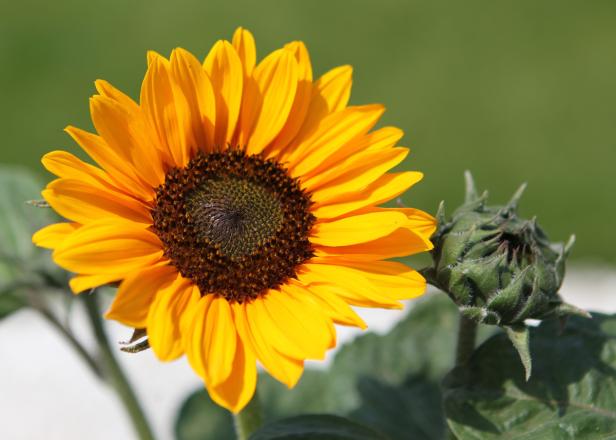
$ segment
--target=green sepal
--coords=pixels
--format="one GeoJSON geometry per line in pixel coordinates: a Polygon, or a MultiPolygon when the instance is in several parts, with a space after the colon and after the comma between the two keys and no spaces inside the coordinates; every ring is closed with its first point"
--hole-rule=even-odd
{"type": "Polygon", "coordinates": [[[478,323],[493,325],[497,325],[501,322],[501,318],[496,312],[489,310],[485,307],[471,306],[462,306],[458,308],[462,315],[471,320],[478,323]]]}
{"type": "Polygon", "coordinates": [[[513,326],[503,326],[504,329],[509,339],[512,343],[518,354],[525,370],[525,378],[527,382],[530,378],[532,369],[532,362],[529,345],[529,329],[524,325],[515,325],[513,326]]]}

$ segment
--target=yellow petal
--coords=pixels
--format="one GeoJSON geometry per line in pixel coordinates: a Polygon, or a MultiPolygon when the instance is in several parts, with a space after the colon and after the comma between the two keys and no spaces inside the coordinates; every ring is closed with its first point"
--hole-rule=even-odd
{"type": "Polygon", "coordinates": [[[300,130],[294,140],[287,146],[278,153],[281,162],[288,162],[291,156],[297,157],[297,151],[307,138],[311,137],[320,127],[326,117],[331,114],[342,110],[346,107],[350,94],[352,70],[351,66],[342,66],[332,70],[324,75],[313,84],[309,107],[300,130]]]}
{"type": "Polygon", "coordinates": [[[430,239],[437,227],[437,220],[429,214],[423,211],[413,208],[393,207],[395,208],[375,207],[370,207],[358,211],[357,214],[361,213],[376,212],[398,212],[403,214],[407,217],[407,221],[404,226],[415,233],[417,235],[423,240],[428,248],[427,250],[432,249],[433,246],[430,239]]]}
{"type": "Polygon", "coordinates": [[[84,181],[88,184],[118,190],[118,187],[114,183],[110,175],[104,171],[96,167],[84,162],[72,154],[64,151],[53,151],[44,155],[41,161],[47,170],[59,177],[84,181]]]}
{"type": "Polygon", "coordinates": [[[412,208],[393,208],[400,212],[404,213],[407,217],[407,223],[406,227],[410,229],[415,233],[421,236],[425,240],[429,240],[436,230],[437,226],[437,221],[434,217],[427,213],[418,209],[412,208]]]}
{"type": "Polygon", "coordinates": [[[236,126],[242,101],[243,83],[243,69],[241,61],[232,45],[228,42],[220,40],[215,44],[204,61],[204,67],[211,81],[216,99],[216,126],[215,143],[218,148],[226,147],[228,142],[232,139],[236,126]]]}
{"type": "Polygon", "coordinates": [[[367,187],[359,193],[347,194],[342,195],[338,200],[332,200],[320,206],[313,207],[312,211],[315,216],[320,219],[328,219],[335,218],[352,213],[367,207],[381,204],[399,195],[416,183],[421,180],[424,174],[417,172],[403,172],[399,173],[385,174],[367,187]]]}
{"type": "Polygon", "coordinates": [[[403,257],[432,249],[432,245],[428,239],[419,235],[410,227],[401,227],[390,234],[372,241],[353,245],[336,247],[318,246],[315,249],[315,255],[319,257],[342,257],[349,260],[366,261],[375,261],[390,258],[403,257]]]}
{"type": "Polygon", "coordinates": [[[320,350],[325,350],[335,347],[336,343],[336,332],[332,321],[322,309],[319,301],[302,283],[292,280],[290,282],[281,286],[281,290],[287,297],[287,301],[291,299],[296,302],[292,309],[297,312],[301,310],[304,314],[305,320],[311,322],[312,327],[309,331],[312,335],[313,343],[316,343],[320,350]]]}
{"type": "Polygon", "coordinates": [[[267,157],[277,157],[295,137],[304,123],[312,97],[312,70],[310,58],[306,47],[302,42],[296,41],[285,45],[284,49],[290,52],[294,56],[298,66],[298,79],[297,88],[293,104],[286,122],[279,134],[266,151],[267,157]]]}
{"type": "Polygon", "coordinates": [[[49,249],[53,249],[59,246],[70,234],[78,229],[81,226],[77,223],[62,222],[49,225],[41,229],[34,234],[32,238],[33,243],[38,246],[49,249]]]}
{"type": "Polygon", "coordinates": [[[140,101],[147,124],[154,133],[155,145],[159,147],[165,160],[172,160],[171,165],[181,167],[188,162],[190,155],[190,148],[187,130],[190,124],[188,105],[182,94],[174,90],[174,84],[171,78],[170,65],[166,59],[160,56],[154,56],[151,62],[142,84],[140,101]]]}
{"type": "Polygon", "coordinates": [[[367,278],[372,284],[378,286],[390,296],[397,299],[410,299],[421,295],[425,292],[426,286],[426,281],[418,272],[399,262],[387,261],[373,261],[369,262],[351,261],[346,261],[341,264],[339,260],[338,264],[361,271],[363,276],[367,278]]]}
{"type": "Polygon", "coordinates": [[[207,383],[213,387],[223,382],[230,375],[236,350],[237,335],[229,303],[224,297],[215,296],[212,301],[207,311],[205,326],[203,337],[202,351],[207,361],[205,364],[205,375],[207,383]]]}
{"type": "Polygon", "coordinates": [[[164,58],[162,55],[157,52],[153,50],[148,50],[147,53],[147,64],[148,68],[154,63],[158,60],[156,59],[164,58]]]}
{"type": "Polygon", "coordinates": [[[108,82],[100,79],[95,81],[95,86],[99,94],[107,97],[112,99],[116,101],[120,104],[126,107],[133,112],[139,112],[139,105],[131,98],[112,85],[108,82]]]}
{"type": "Polygon", "coordinates": [[[94,220],[111,217],[126,219],[139,223],[152,224],[150,212],[144,205],[131,197],[99,186],[93,186],[83,181],[70,179],[58,179],[51,182],[41,194],[52,207],[56,211],[64,217],[79,223],[87,223],[94,220]]]}
{"type": "Polygon", "coordinates": [[[120,274],[122,278],[135,270],[146,268],[160,260],[163,254],[162,246],[157,236],[145,228],[146,226],[132,222],[116,220],[109,218],[87,224],[71,234],[55,250],[52,255],[55,262],[62,267],[75,273],[96,274],[120,274]]]}
{"type": "Polygon", "coordinates": [[[191,54],[184,49],[178,48],[173,51],[171,57],[171,70],[173,79],[185,97],[189,111],[190,127],[195,143],[191,150],[192,154],[198,150],[209,152],[214,151],[214,142],[216,118],[216,101],[214,91],[210,80],[200,62],[191,54]]]}
{"type": "Polygon", "coordinates": [[[280,291],[271,290],[248,310],[249,316],[256,322],[270,321],[268,327],[272,332],[263,329],[266,334],[279,334],[280,336],[271,340],[277,351],[292,357],[297,352],[301,353],[300,358],[323,359],[329,342],[326,319],[320,311],[314,307],[297,300],[294,296],[295,286],[281,286],[280,291]],[[294,347],[290,351],[288,347],[294,347]]]}
{"type": "Polygon", "coordinates": [[[99,134],[104,138],[107,144],[117,155],[117,160],[122,160],[131,164],[135,174],[154,188],[164,181],[164,173],[160,156],[151,145],[151,139],[140,115],[133,112],[113,99],[99,95],[90,98],[90,109],[94,125],[99,134]]]}
{"type": "Polygon", "coordinates": [[[200,300],[192,316],[192,320],[189,326],[189,334],[184,337],[188,359],[193,369],[203,377],[208,387],[213,387],[222,383],[228,378],[232,371],[233,363],[236,353],[237,334],[230,306],[227,300],[223,297],[211,295],[207,295],[200,300]]]}
{"type": "MultiPolygon", "coordinates": [[[[265,303],[265,298],[260,298],[252,302],[251,306],[248,310],[249,318],[254,322],[255,326],[261,329],[263,333],[268,335],[268,341],[277,351],[288,357],[296,359],[303,359],[307,357],[306,352],[299,346],[290,340],[286,333],[286,329],[281,329],[277,320],[269,313],[265,303]]],[[[279,294],[281,292],[272,291],[279,294]]]]}
{"type": "Polygon", "coordinates": [[[214,386],[208,386],[208,390],[211,397],[214,402],[234,413],[240,412],[250,401],[253,397],[255,392],[257,379],[256,359],[254,354],[248,346],[246,346],[238,336],[236,342],[236,349],[230,376],[224,382],[214,386]]]}
{"type": "Polygon", "coordinates": [[[384,111],[383,105],[368,105],[366,106],[350,107],[325,118],[315,133],[299,145],[294,153],[289,156],[289,170],[294,177],[308,177],[310,173],[315,173],[349,156],[357,151],[357,145],[353,141],[367,133],[376,123],[384,111]]]}
{"type": "Polygon", "coordinates": [[[403,131],[396,127],[383,127],[365,135],[359,142],[360,146],[358,148],[361,152],[364,148],[369,151],[384,150],[393,147],[403,137],[404,133],[403,131]]]}
{"type": "Polygon", "coordinates": [[[189,303],[198,301],[198,297],[194,299],[191,281],[184,278],[178,274],[175,280],[170,284],[158,290],[150,306],[146,321],[147,332],[149,343],[157,357],[162,361],[169,361],[178,358],[183,352],[182,336],[180,332],[180,321],[189,303]]]}
{"type": "Polygon", "coordinates": [[[103,138],[74,127],[69,126],[64,129],[80,146],[84,151],[106,171],[121,185],[123,189],[129,193],[134,195],[144,201],[148,201],[154,198],[154,188],[146,183],[137,176],[131,164],[116,154],[107,144],[103,138]]]}
{"type": "MultiPolygon", "coordinates": [[[[240,136],[240,145],[247,145],[247,150],[248,155],[260,153],[280,132],[287,120],[295,98],[298,80],[298,67],[294,57],[288,50],[280,49],[270,54],[255,68],[254,77],[262,102],[254,123],[254,128],[250,117],[244,119],[244,112],[242,116],[242,124],[240,136]]],[[[247,95],[248,100],[253,98],[247,95]]]]}
{"type": "Polygon", "coordinates": [[[203,334],[205,330],[207,313],[209,307],[214,297],[212,294],[202,296],[197,302],[191,304],[184,315],[181,323],[182,339],[186,354],[190,364],[194,371],[205,381],[205,366],[207,363],[207,353],[204,352],[202,344],[203,340],[203,334]]]}
{"type": "Polygon", "coordinates": [[[235,320],[238,332],[244,344],[249,345],[255,354],[257,358],[269,373],[279,381],[291,388],[297,383],[303,371],[303,360],[290,358],[276,351],[271,345],[268,339],[267,334],[254,323],[250,321],[247,309],[251,307],[253,303],[247,304],[248,303],[239,304],[235,303],[233,307],[235,320]]]}
{"type": "Polygon", "coordinates": [[[359,315],[343,300],[332,291],[329,289],[327,285],[319,284],[310,284],[307,288],[319,302],[323,310],[335,323],[343,325],[358,327],[362,329],[366,329],[367,325],[359,315]]]}
{"type": "Polygon", "coordinates": [[[402,308],[402,304],[395,298],[389,295],[372,282],[370,280],[362,270],[335,264],[328,264],[315,260],[315,262],[304,264],[298,278],[300,282],[306,285],[316,284],[326,286],[330,292],[340,297],[350,304],[367,307],[375,307],[393,309],[398,309],[402,308]]]}
{"type": "Polygon", "coordinates": [[[245,76],[250,76],[256,63],[256,47],[254,38],[251,32],[239,26],[234,33],[232,40],[232,44],[235,49],[244,68],[245,76]]]}
{"type": "Polygon", "coordinates": [[[115,282],[122,278],[122,276],[117,274],[88,275],[83,274],[79,274],[69,280],[69,286],[71,290],[74,294],[78,294],[85,291],[115,282]]]}
{"type": "Polygon", "coordinates": [[[395,211],[393,212],[375,212],[351,216],[327,223],[319,223],[314,226],[310,240],[313,244],[328,246],[343,246],[367,242],[388,235],[405,224],[407,219],[405,215],[395,211]]]}
{"type": "Polygon", "coordinates": [[[311,198],[315,205],[325,203],[329,200],[337,200],[343,194],[360,192],[392,168],[401,163],[408,154],[408,148],[392,148],[384,151],[369,151],[356,154],[345,161],[340,166],[334,167],[327,171],[328,175],[306,182],[303,186],[312,192],[311,198]]]}
{"type": "Polygon", "coordinates": [[[315,84],[318,96],[322,97],[326,105],[327,111],[331,113],[342,110],[347,106],[351,92],[353,68],[348,65],[343,65],[330,70],[320,77],[315,84]]]}
{"type": "Polygon", "coordinates": [[[173,266],[166,264],[160,264],[153,267],[135,271],[127,276],[120,285],[112,303],[105,315],[106,318],[118,321],[126,325],[136,328],[143,328],[147,327],[147,318],[150,307],[157,293],[161,290],[168,287],[177,277],[177,271],[173,266]]]}

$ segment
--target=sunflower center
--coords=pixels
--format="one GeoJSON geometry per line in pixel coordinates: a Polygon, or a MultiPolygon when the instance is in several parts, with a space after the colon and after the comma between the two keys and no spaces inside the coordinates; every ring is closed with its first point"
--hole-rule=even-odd
{"type": "Polygon", "coordinates": [[[296,276],[296,267],[314,255],[308,237],[315,219],[310,212],[310,200],[297,181],[291,178],[279,163],[256,156],[248,156],[240,150],[230,149],[223,152],[199,154],[183,169],[173,169],[168,172],[164,184],[157,188],[155,205],[152,211],[153,228],[163,243],[165,254],[184,277],[189,278],[199,286],[202,294],[218,294],[233,302],[250,301],[296,276]]]}
{"type": "Polygon", "coordinates": [[[281,204],[277,197],[265,187],[252,181],[233,177],[224,177],[221,179],[209,180],[189,194],[187,200],[189,221],[195,225],[197,234],[200,239],[219,246],[222,253],[232,259],[251,254],[261,246],[273,238],[284,220],[281,204]]]}

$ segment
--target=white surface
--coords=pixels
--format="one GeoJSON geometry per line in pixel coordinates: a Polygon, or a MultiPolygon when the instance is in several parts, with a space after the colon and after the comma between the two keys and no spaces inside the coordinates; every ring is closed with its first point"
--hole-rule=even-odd
{"type": "MultiPolygon", "coordinates": [[[[31,311],[23,311],[0,323],[0,440],[82,440],[135,439],[132,429],[122,410],[122,406],[112,391],[101,385],[55,330],[31,311]]],[[[202,385],[184,359],[166,364],[158,362],[150,351],[132,355],[117,351],[118,357],[143,403],[158,438],[162,440],[172,439],[175,415],[185,396],[202,385]]],[[[579,268],[568,275],[561,293],[570,302],[580,307],[596,311],[616,312],[616,272],[608,269],[597,270],[579,268]]],[[[360,313],[373,331],[385,332],[403,316],[404,311],[361,309],[360,313]]],[[[83,336],[84,342],[93,342],[80,309],[74,310],[72,326],[83,336]]],[[[131,330],[113,322],[106,323],[112,341],[121,341],[129,338],[131,330]]],[[[361,331],[339,326],[338,336],[339,342],[348,341],[361,331]]]]}

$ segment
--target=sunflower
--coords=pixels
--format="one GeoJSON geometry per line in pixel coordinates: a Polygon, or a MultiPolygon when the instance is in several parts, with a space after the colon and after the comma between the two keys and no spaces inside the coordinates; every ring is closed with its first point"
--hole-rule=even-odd
{"type": "Polygon", "coordinates": [[[202,378],[214,402],[238,413],[253,397],[257,378],[257,361],[276,379],[292,388],[300,378],[305,359],[321,359],[336,343],[334,324],[367,327],[351,306],[401,308],[401,301],[423,294],[426,280],[403,263],[384,260],[430,250],[435,221],[430,215],[412,208],[386,208],[377,206],[401,194],[422,178],[421,172],[387,172],[407,157],[408,149],[395,146],[404,133],[396,127],[373,128],[385,110],[381,105],[348,106],[353,72],[349,66],[336,67],[314,81],[308,50],[301,41],[291,42],[256,63],[255,42],[250,32],[239,27],[231,42],[218,40],[202,63],[184,49],[174,49],[169,59],[150,51],[138,103],[102,79],[95,82],[98,93],[89,102],[96,135],[71,126],[65,129],[98,166],[90,164],[65,151],[53,151],[42,158],[45,168],[58,177],[41,192],[50,206],[68,221],[47,226],[33,236],[35,244],[52,249],[54,262],[75,274],[69,285],[76,294],[111,282],[120,284],[106,317],[138,329],[146,328],[150,346],[161,361],[170,361],[185,354],[194,371],[202,378]]]}

